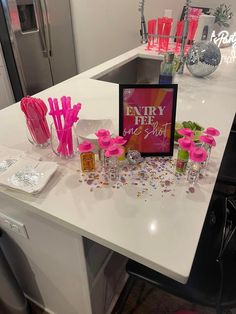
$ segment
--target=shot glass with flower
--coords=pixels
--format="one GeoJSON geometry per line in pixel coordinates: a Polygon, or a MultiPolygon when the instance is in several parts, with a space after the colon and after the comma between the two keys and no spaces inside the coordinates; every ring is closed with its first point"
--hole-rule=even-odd
{"type": "Polygon", "coordinates": [[[203,135],[199,137],[200,142],[202,143],[202,147],[207,151],[207,157],[206,161],[202,164],[202,169],[201,173],[204,169],[207,169],[211,153],[211,149],[216,146],[216,142],[213,136],[209,135],[203,135]]]}
{"type": "MultiPolygon", "coordinates": [[[[117,146],[121,146],[123,147],[127,142],[128,141],[123,138],[125,137],[120,136],[116,136],[114,139],[114,144],[119,145],[117,146]]],[[[122,155],[117,159],[121,160],[124,160],[125,158],[125,148],[124,151],[122,155]]]]}
{"type": "Polygon", "coordinates": [[[118,145],[111,145],[105,152],[105,157],[109,158],[108,159],[108,167],[109,177],[111,181],[117,181],[119,177],[119,162],[118,158],[123,154],[124,150],[124,148],[118,145]]]}
{"type": "Polygon", "coordinates": [[[187,179],[191,186],[197,183],[198,181],[201,168],[201,163],[203,163],[207,158],[207,154],[206,150],[202,147],[193,147],[195,148],[191,149],[189,156],[190,157],[191,163],[188,173],[187,179]]]}
{"type": "Polygon", "coordinates": [[[99,160],[102,168],[105,168],[106,163],[105,150],[106,150],[113,144],[114,140],[109,135],[107,136],[100,137],[98,138],[99,152],[99,160]]]}
{"type": "Polygon", "coordinates": [[[187,138],[183,137],[185,138],[180,138],[178,141],[179,146],[178,149],[177,159],[176,166],[176,172],[179,173],[185,173],[187,166],[189,158],[189,153],[194,146],[194,142],[189,138],[187,138]]]}

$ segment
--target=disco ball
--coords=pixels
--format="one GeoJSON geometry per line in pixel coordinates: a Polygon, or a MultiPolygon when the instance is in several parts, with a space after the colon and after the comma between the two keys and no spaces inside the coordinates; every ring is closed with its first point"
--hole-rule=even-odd
{"type": "Polygon", "coordinates": [[[127,154],[127,157],[126,157],[129,163],[129,164],[134,165],[141,163],[143,161],[143,157],[142,159],[140,152],[139,152],[135,150],[129,150],[127,154]]]}
{"type": "Polygon", "coordinates": [[[220,50],[213,42],[207,41],[201,41],[193,44],[193,45],[189,50],[187,55],[186,64],[188,69],[192,75],[199,77],[204,77],[209,75],[213,73],[218,67],[220,63],[221,59],[221,54],[220,50]]]}

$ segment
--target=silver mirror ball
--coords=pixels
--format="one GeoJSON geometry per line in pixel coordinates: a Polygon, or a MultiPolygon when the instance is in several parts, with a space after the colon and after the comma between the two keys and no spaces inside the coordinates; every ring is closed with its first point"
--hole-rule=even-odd
{"type": "Polygon", "coordinates": [[[197,77],[204,77],[209,75],[213,73],[218,67],[220,63],[221,59],[221,54],[220,50],[217,45],[216,46],[213,42],[207,41],[201,41],[193,44],[193,45],[189,50],[187,55],[186,64],[187,67],[191,74],[197,77]]]}

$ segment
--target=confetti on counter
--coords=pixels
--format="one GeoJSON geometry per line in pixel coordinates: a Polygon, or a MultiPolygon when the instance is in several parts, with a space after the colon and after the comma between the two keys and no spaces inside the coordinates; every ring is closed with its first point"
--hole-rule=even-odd
{"type": "Polygon", "coordinates": [[[125,190],[132,189],[132,193],[136,193],[137,198],[141,198],[147,201],[147,199],[153,196],[158,192],[161,193],[162,198],[165,195],[175,196],[175,182],[180,179],[181,175],[175,173],[175,169],[176,159],[167,157],[147,157],[143,162],[137,165],[130,165],[125,162],[120,164],[120,172],[119,179],[115,182],[109,181],[108,175],[104,171],[86,174],[81,173],[81,177],[80,182],[85,182],[90,188],[91,193],[96,189],[111,188],[114,190],[127,189],[125,190]]]}

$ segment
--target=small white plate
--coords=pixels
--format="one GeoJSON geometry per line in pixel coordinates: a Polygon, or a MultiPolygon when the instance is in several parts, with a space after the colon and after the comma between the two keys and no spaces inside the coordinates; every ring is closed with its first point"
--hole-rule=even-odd
{"type": "Polygon", "coordinates": [[[88,140],[92,142],[94,144],[96,144],[97,138],[95,134],[98,130],[99,129],[105,129],[110,131],[111,135],[114,133],[114,127],[111,119],[89,120],[91,119],[82,119],[77,123],[76,130],[76,134],[83,140],[88,140]]]}

